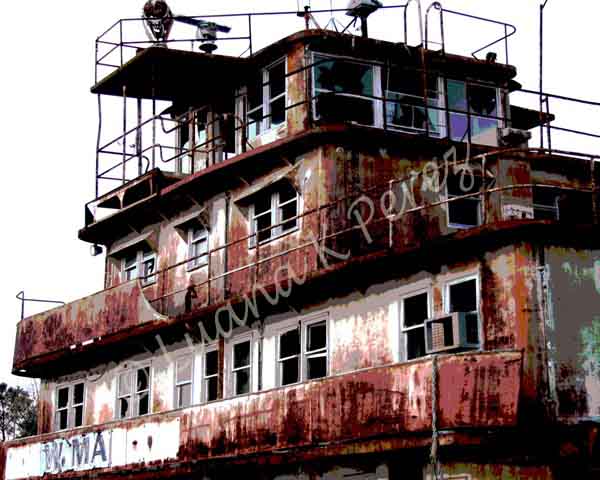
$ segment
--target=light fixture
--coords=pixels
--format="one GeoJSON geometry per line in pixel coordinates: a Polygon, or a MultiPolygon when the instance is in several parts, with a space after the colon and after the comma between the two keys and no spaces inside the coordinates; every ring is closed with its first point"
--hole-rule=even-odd
{"type": "Polygon", "coordinates": [[[167,42],[173,23],[173,14],[165,0],[148,0],[144,5],[143,10],[144,26],[149,39],[157,42],[156,46],[164,46],[164,42],[167,42]]]}
{"type": "Polygon", "coordinates": [[[95,257],[96,256],[101,255],[103,252],[103,250],[101,246],[97,244],[94,244],[90,246],[90,255],[95,257]]]}
{"type": "Polygon", "coordinates": [[[347,7],[346,15],[354,17],[355,21],[360,18],[361,22],[362,37],[368,37],[367,17],[383,6],[380,0],[350,0],[350,1],[347,7]]]}
{"type": "Polygon", "coordinates": [[[486,54],[486,62],[489,63],[495,63],[497,59],[497,53],[491,51],[486,54]]]}

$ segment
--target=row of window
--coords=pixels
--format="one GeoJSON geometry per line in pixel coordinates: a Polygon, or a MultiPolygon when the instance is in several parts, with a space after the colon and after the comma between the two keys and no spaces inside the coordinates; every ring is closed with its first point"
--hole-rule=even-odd
{"type": "MultiPolygon", "coordinates": [[[[254,367],[259,363],[254,351],[257,345],[250,335],[244,334],[232,340],[226,350],[227,373],[223,371],[216,345],[206,347],[199,358],[192,352],[177,356],[174,365],[173,399],[175,408],[186,408],[194,403],[195,382],[199,381],[200,402],[210,402],[221,398],[224,384],[226,393],[232,396],[244,395],[256,390],[254,367]],[[200,368],[199,375],[195,373],[195,368],[200,368]]],[[[277,386],[285,386],[325,377],[329,374],[330,336],[327,316],[321,315],[313,318],[294,322],[278,329],[276,336],[275,373],[277,386]]],[[[436,343],[436,336],[442,336],[439,340],[443,345],[447,336],[454,334],[453,330],[435,325],[428,330],[428,324],[433,314],[432,295],[429,289],[425,288],[403,296],[400,301],[401,332],[403,341],[403,358],[410,360],[429,354],[427,346],[436,343]]],[[[151,414],[152,368],[148,362],[120,372],[117,377],[115,418],[122,419],[151,414]]],[[[473,276],[450,282],[445,286],[444,309],[447,313],[460,312],[467,317],[464,334],[468,343],[473,349],[479,345],[479,292],[478,277],[473,276]]],[[[59,386],[56,391],[55,429],[60,430],[82,426],[84,421],[85,382],[59,386]]]]}
{"type": "MultiPolygon", "coordinates": [[[[279,181],[275,187],[267,188],[254,195],[254,200],[250,207],[251,231],[253,235],[250,239],[250,246],[254,247],[258,243],[265,243],[294,231],[299,225],[300,196],[294,187],[287,181],[279,181]]],[[[140,277],[143,285],[150,285],[156,281],[157,254],[145,243],[141,243],[139,249],[131,248],[121,257],[121,279],[123,283],[140,277]]],[[[197,220],[185,230],[188,248],[187,253],[187,269],[190,271],[207,265],[209,253],[209,230],[197,220]]]]}

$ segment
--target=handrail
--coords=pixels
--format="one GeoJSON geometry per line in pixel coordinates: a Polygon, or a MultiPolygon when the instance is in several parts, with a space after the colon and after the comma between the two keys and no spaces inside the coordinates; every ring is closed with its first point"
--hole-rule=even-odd
{"type": "Polygon", "coordinates": [[[25,319],[25,302],[40,303],[48,303],[60,305],[66,305],[66,303],[62,301],[49,300],[45,299],[27,298],[25,296],[25,291],[20,291],[16,296],[17,299],[21,301],[21,320],[25,319]]]}

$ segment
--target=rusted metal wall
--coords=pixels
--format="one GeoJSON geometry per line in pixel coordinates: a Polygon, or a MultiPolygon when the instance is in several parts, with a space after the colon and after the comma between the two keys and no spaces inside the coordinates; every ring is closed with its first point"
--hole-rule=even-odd
{"type": "MultiPolygon", "coordinates": [[[[105,431],[138,430],[141,434],[126,436],[126,442],[117,444],[119,458],[140,458],[130,463],[142,461],[146,457],[133,455],[136,448],[145,449],[152,431],[159,435],[161,424],[168,425],[181,421],[177,450],[166,444],[167,451],[177,451],[177,462],[274,451],[278,449],[364,439],[393,434],[407,434],[431,431],[432,387],[432,359],[423,359],[409,363],[369,369],[293,386],[280,388],[209,404],[137,419],[112,423],[99,427],[85,427],[76,431],[76,435],[105,431]],[[145,424],[154,426],[145,435],[141,430],[145,424]]],[[[438,363],[438,375],[441,382],[437,391],[438,417],[441,426],[448,428],[460,427],[485,428],[514,426],[517,418],[521,375],[521,352],[478,353],[455,356],[440,356],[438,363]],[[497,408],[489,409],[489,398],[480,394],[487,386],[497,408]]],[[[23,453],[73,435],[70,431],[52,434],[8,443],[11,458],[20,459],[23,453]]]]}
{"type": "Polygon", "coordinates": [[[555,363],[556,400],[558,401],[557,415],[570,418],[587,417],[597,417],[600,413],[600,358],[597,353],[600,342],[600,250],[587,250],[551,246],[546,249],[548,285],[549,286],[545,321],[547,334],[550,345],[550,360],[555,363]]]}
{"type": "MultiPolygon", "coordinates": [[[[468,463],[445,463],[441,466],[443,474],[450,478],[476,480],[516,480],[520,479],[537,480],[551,480],[555,478],[550,467],[546,465],[529,465],[507,464],[481,463],[482,464],[468,463]]],[[[430,472],[428,466],[424,470],[424,480],[431,480],[434,478],[430,472]]]]}
{"type": "Polygon", "coordinates": [[[148,322],[164,320],[162,316],[152,309],[141,290],[140,283],[136,280],[111,288],[77,301],[22,320],[17,326],[14,368],[18,369],[37,356],[52,352],[64,350],[68,351],[100,336],[115,334],[132,327],[148,322]]]}

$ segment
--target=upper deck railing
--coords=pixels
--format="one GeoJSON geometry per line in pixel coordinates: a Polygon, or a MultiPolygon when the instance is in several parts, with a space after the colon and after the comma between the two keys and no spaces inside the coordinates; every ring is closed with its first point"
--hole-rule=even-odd
{"type": "MultiPolygon", "coordinates": [[[[385,5],[369,17],[374,22],[369,24],[370,31],[375,33],[372,37],[383,40],[408,43],[414,32],[417,36],[415,44],[427,47],[436,45],[442,51],[465,55],[469,54],[475,57],[486,49],[501,43],[504,63],[508,63],[509,55],[508,39],[516,33],[516,27],[509,23],[444,8],[440,2],[433,2],[423,11],[420,0],[410,0],[405,4],[385,5]],[[486,26],[485,36],[490,35],[491,40],[484,43],[455,49],[446,42],[448,35],[446,31],[449,27],[459,28],[463,33],[471,28],[474,32],[486,26]],[[435,11],[439,13],[439,25],[437,33],[434,24],[435,11]],[[413,21],[416,8],[418,16],[417,22],[413,21]],[[457,20],[453,25],[449,17],[457,20]],[[404,26],[399,33],[398,26],[404,26]]],[[[226,54],[241,57],[250,56],[273,41],[272,35],[267,41],[259,28],[269,26],[268,32],[273,32],[275,24],[280,24],[290,33],[302,26],[345,33],[357,26],[357,18],[346,16],[347,9],[311,9],[306,6],[304,11],[275,11],[185,16],[189,19],[225,23],[232,28],[230,34],[222,35],[213,42],[219,47],[226,50],[226,54]]],[[[119,19],[96,38],[95,75],[96,82],[116,69],[120,68],[141,49],[158,43],[146,36],[144,25],[146,20],[141,17],[119,19]]],[[[160,43],[170,48],[195,51],[202,42],[189,26],[176,21],[182,16],[174,15],[175,25],[171,37],[160,43]]]]}

